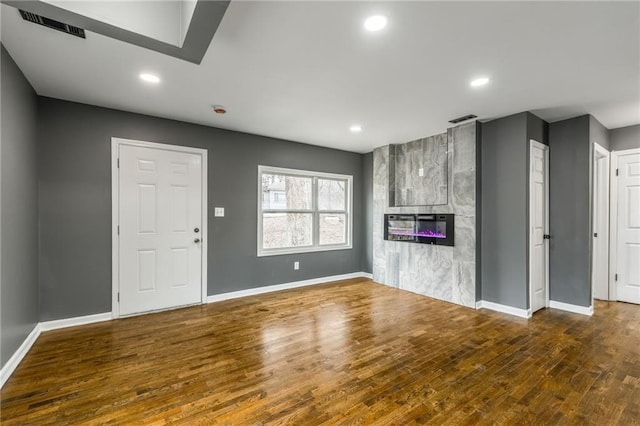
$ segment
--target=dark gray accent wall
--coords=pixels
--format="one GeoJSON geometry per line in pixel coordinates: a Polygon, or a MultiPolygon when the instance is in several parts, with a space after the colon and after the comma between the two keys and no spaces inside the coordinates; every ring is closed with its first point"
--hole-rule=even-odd
{"type": "Polygon", "coordinates": [[[636,125],[613,129],[610,132],[610,146],[611,150],[618,151],[637,148],[640,148],[640,124],[636,125]]]}
{"type": "Polygon", "coordinates": [[[483,123],[481,127],[481,228],[481,274],[482,300],[501,304],[526,310],[528,306],[527,275],[527,219],[528,185],[527,176],[528,166],[527,113],[521,113],[483,123]]]}
{"type": "Polygon", "coordinates": [[[590,201],[592,145],[590,137],[591,116],[586,115],[549,124],[550,163],[550,225],[549,272],[550,300],[587,307],[591,305],[590,251],[591,237],[591,228],[590,217],[591,205],[590,201]]]}
{"type": "Polygon", "coordinates": [[[208,261],[208,291],[210,295],[282,283],[361,271],[364,226],[354,226],[353,249],[292,255],[256,257],[257,224],[257,168],[258,164],[353,175],[353,214],[356,219],[363,217],[363,155],[241,133],[47,98],[40,98],[38,153],[41,239],[39,260],[40,274],[41,320],[50,320],[111,311],[111,137],[116,137],[203,148],[208,149],[209,256],[208,261]],[[213,206],[225,207],[225,218],[213,217],[213,206]],[[300,261],[300,270],[293,271],[293,261],[300,261]]]}
{"type": "Polygon", "coordinates": [[[1,46],[1,124],[1,177],[0,200],[1,209],[0,228],[0,325],[0,365],[4,366],[8,359],[12,356],[35,326],[39,319],[37,252],[38,240],[36,149],[37,96],[34,91],[4,47],[1,46]]]}
{"type": "Polygon", "coordinates": [[[363,228],[363,248],[361,266],[362,272],[372,273],[373,257],[373,152],[362,155],[362,161],[363,185],[362,189],[363,203],[363,214],[361,219],[363,228]]]}
{"type": "MultiPolygon", "coordinates": [[[[592,143],[597,143],[604,148],[610,151],[611,150],[610,143],[610,131],[605,127],[594,117],[590,115],[589,118],[589,129],[590,139],[592,143]]],[[[593,150],[593,146],[591,149],[593,150]]]]}
{"type": "Polygon", "coordinates": [[[481,300],[488,301],[522,309],[529,308],[529,176],[530,139],[548,145],[548,123],[528,111],[481,124],[479,165],[481,178],[480,187],[480,247],[481,281],[480,286],[481,300]]]}
{"type": "Polygon", "coordinates": [[[543,144],[548,145],[548,137],[549,127],[548,123],[535,115],[527,111],[527,142],[526,140],[527,148],[527,152],[529,155],[529,141],[532,139],[543,144]]]}

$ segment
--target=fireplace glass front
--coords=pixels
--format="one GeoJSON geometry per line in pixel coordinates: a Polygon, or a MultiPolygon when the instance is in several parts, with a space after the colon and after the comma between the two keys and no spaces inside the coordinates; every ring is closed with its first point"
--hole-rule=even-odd
{"type": "Polygon", "coordinates": [[[416,236],[415,233],[415,223],[416,225],[415,215],[385,215],[385,239],[395,241],[415,241],[416,236]]]}
{"type": "Polygon", "coordinates": [[[440,245],[454,246],[454,214],[405,214],[401,215],[389,214],[385,214],[385,223],[384,236],[385,240],[411,242],[440,245]]]}

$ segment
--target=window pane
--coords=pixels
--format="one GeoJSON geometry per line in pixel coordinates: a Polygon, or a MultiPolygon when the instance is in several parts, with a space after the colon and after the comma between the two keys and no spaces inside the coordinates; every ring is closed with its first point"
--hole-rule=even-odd
{"type": "Polygon", "coordinates": [[[262,206],[263,210],[296,210],[294,209],[309,210],[312,208],[312,178],[308,177],[300,177],[263,173],[262,176],[262,206]]]}
{"type": "Polygon", "coordinates": [[[263,213],[263,248],[268,249],[277,248],[300,247],[312,245],[312,214],[308,213],[263,213]]]}
{"type": "Polygon", "coordinates": [[[318,206],[319,210],[346,210],[345,206],[346,190],[347,181],[338,180],[318,179],[318,206]]]}
{"type": "Polygon", "coordinates": [[[345,223],[346,221],[345,214],[319,214],[319,242],[321,245],[346,244],[346,230],[345,223]]]}

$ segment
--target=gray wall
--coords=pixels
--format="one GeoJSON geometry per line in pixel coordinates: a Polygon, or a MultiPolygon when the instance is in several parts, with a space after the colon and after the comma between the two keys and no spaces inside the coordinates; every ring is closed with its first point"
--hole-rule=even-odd
{"type": "Polygon", "coordinates": [[[523,112],[481,124],[481,153],[479,158],[481,174],[480,218],[481,228],[481,296],[483,300],[523,309],[529,309],[529,236],[528,232],[529,214],[529,173],[530,139],[548,145],[548,123],[529,112],[523,112]]]}
{"type": "Polygon", "coordinates": [[[2,95],[1,132],[1,181],[0,198],[1,212],[0,227],[1,231],[0,300],[0,365],[4,366],[6,362],[18,348],[37,323],[39,318],[37,251],[38,241],[36,146],[36,131],[37,97],[32,88],[3,46],[1,46],[1,91],[2,95]]]}
{"type": "Polygon", "coordinates": [[[363,155],[263,137],[47,98],[40,98],[38,153],[41,242],[39,258],[40,276],[41,321],[111,311],[111,194],[110,161],[111,137],[117,137],[204,148],[208,148],[209,232],[208,291],[210,295],[268,285],[361,271],[364,226],[354,226],[353,249],[336,251],[256,258],[257,210],[257,168],[259,164],[353,175],[354,196],[353,213],[355,219],[363,217],[363,155]],[[226,218],[213,218],[213,206],[225,207],[226,218]],[[300,261],[300,271],[293,271],[293,261],[300,261]]]}
{"type": "Polygon", "coordinates": [[[527,113],[520,113],[481,124],[481,138],[481,274],[482,300],[523,309],[528,309],[527,272],[527,252],[528,182],[527,178],[528,164],[527,113]]]}
{"type": "Polygon", "coordinates": [[[362,188],[363,204],[363,214],[361,218],[363,229],[363,248],[361,264],[361,269],[363,272],[372,273],[373,255],[373,169],[373,152],[362,155],[362,162],[363,184],[362,188]]]}
{"type": "Polygon", "coordinates": [[[640,148],[640,124],[614,129],[610,131],[610,149],[612,150],[619,151],[629,149],[640,148]]]}
{"type": "Polygon", "coordinates": [[[590,115],[584,115],[579,117],[550,124],[549,131],[550,159],[550,253],[549,276],[551,300],[582,306],[591,306],[590,247],[591,242],[590,203],[590,185],[592,154],[592,143],[590,137],[590,115]]]}
{"type": "Polygon", "coordinates": [[[529,155],[529,140],[533,139],[548,146],[548,137],[549,127],[548,123],[535,115],[527,111],[527,130],[526,128],[527,135],[527,139],[526,143],[527,147],[527,152],[529,155]]]}
{"type": "MultiPolygon", "coordinates": [[[[590,115],[589,118],[589,129],[590,139],[592,143],[597,143],[601,146],[610,151],[611,150],[610,141],[610,131],[605,127],[594,117],[590,115]]],[[[591,147],[591,156],[593,156],[593,147],[591,147]]]]}

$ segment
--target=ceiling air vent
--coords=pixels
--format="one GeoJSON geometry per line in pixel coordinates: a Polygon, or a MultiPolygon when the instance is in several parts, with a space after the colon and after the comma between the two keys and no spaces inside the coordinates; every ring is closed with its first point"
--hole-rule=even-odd
{"type": "Polygon", "coordinates": [[[85,35],[85,31],[81,28],[73,26],[39,15],[22,10],[19,10],[21,15],[24,20],[35,23],[72,35],[82,38],[86,38],[85,35]]]}
{"type": "Polygon", "coordinates": [[[470,115],[467,115],[449,120],[449,123],[455,124],[472,119],[477,118],[477,116],[472,114],[468,114],[470,115]]]}

